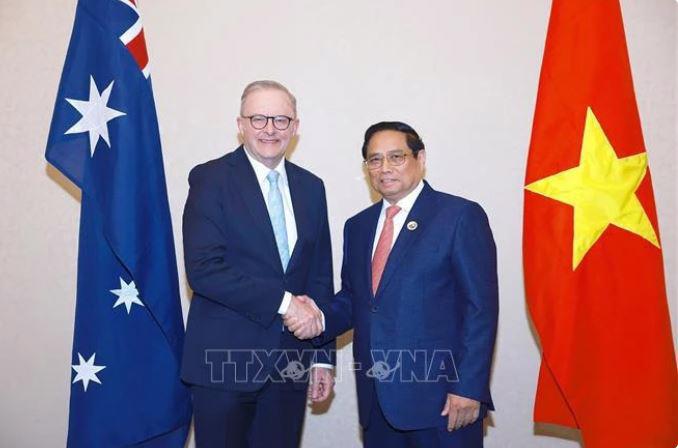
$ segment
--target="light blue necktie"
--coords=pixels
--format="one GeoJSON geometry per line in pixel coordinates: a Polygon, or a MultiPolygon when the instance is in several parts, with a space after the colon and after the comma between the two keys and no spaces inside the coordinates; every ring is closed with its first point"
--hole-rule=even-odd
{"type": "Polygon", "coordinates": [[[270,186],[268,194],[268,210],[278,250],[283,269],[286,270],[290,258],[287,233],[282,195],[278,184],[278,180],[280,175],[277,171],[273,170],[266,176],[270,186]]]}

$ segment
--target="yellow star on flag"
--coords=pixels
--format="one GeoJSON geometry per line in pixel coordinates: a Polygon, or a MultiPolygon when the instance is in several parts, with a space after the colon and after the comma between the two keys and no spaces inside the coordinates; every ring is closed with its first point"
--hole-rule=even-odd
{"type": "Polygon", "coordinates": [[[529,184],[525,188],[530,191],[570,205],[574,207],[573,270],[578,266],[588,251],[596,242],[610,224],[638,235],[659,248],[659,243],[656,233],[641,203],[635,193],[647,173],[647,156],[645,152],[619,159],[590,106],[587,110],[585,127],[583,136],[579,166],[558,173],[529,184]]]}

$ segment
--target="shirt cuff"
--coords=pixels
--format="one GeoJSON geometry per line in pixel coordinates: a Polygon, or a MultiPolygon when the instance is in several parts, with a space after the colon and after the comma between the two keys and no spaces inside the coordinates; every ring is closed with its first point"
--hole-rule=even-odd
{"type": "Polygon", "coordinates": [[[323,368],[330,369],[330,370],[334,368],[334,366],[330,364],[322,363],[315,363],[311,365],[311,368],[315,368],[318,367],[323,368]]]}
{"type": "Polygon", "coordinates": [[[322,328],[322,332],[324,332],[326,327],[325,324],[325,318],[324,314],[321,309],[320,313],[321,313],[322,328]]]}
{"type": "MultiPolygon", "coordinates": [[[[284,315],[287,311],[291,302],[292,298],[292,294],[290,292],[286,291],[285,292],[282,301],[278,310],[278,314],[284,315]]],[[[324,325],[323,323],[323,327],[324,329],[324,325]]]]}

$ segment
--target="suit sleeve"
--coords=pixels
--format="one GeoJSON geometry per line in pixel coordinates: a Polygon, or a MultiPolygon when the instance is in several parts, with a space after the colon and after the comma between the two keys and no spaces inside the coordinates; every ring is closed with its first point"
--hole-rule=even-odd
{"type": "Polygon", "coordinates": [[[489,390],[489,380],[496,333],[498,314],[498,290],[496,256],[496,249],[487,217],[481,207],[477,203],[472,203],[465,208],[457,224],[452,253],[452,268],[458,285],[458,291],[464,301],[463,337],[459,359],[455,359],[459,381],[450,385],[450,393],[474,399],[489,404],[491,400],[489,390]]]}
{"type": "Polygon", "coordinates": [[[312,341],[317,344],[333,339],[352,328],[353,324],[352,307],[352,303],[353,291],[348,274],[349,270],[348,240],[349,230],[349,221],[344,226],[343,256],[341,278],[341,289],[329,303],[324,303],[320,305],[325,317],[325,331],[317,338],[312,341]]]}
{"type": "Polygon", "coordinates": [[[284,294],[282,282],[247,275],[235,265],[227,261],[229,245],[223,223],[224,217],[221,201],[222,194],[218,184],[208,177],[206,173],[197,167],[192,170],[189,176],[190,187],[183,217],[183,235],[185,266],[189,284],[194,292],[208,299],[219,303],[241,314],[245,317],[265,327],[270,326],[277,316],[277,312],[284,294]]]}
{"type": "MultiPolygon", "coordinates": [[[[307,288],[307,295],[315,300],[318,306],[321,308],[323,303],[329,303],[334,294],[331,242],[328,215],[326,196],[324,185],[320,181],[320,226],[318,234],[318,238],[315,245],[312,259],[307,288]]],[[[321,364],[336,365],[336,343],[333,337],[325,341],[317,349],[314,362],[316,364],[321,364]]]]}

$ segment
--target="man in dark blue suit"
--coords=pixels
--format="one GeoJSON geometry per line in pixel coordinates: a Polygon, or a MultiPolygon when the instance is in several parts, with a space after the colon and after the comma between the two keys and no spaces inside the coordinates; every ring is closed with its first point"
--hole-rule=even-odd
{"type": "Polygon", "coordinates": [[[225,447],[298,447],[307,397],[314,401],[326,400],[332,389],[333,342],[319,350],[284,329],[283,315],[301,322],[313,333],[321,330],[321,313],[312,301],[298,299],[299,294],[326,299],[334,293],[329,229],[324,185],[321,180],[309,172],[285,160],[285,152],[298,127],[295,98],[285,87],[275,81],[257,81],[247,86],[242,95],[240,116],[237,121],[243,145],[222,157],[194,167],[189,176],[190,189],[184,212],[183,227],[185,263],[188,280],[194,293],[188,318],[182,366],[182,379],[192,386],[196,441],[198,448],[225,447]]]}
{"type": "MultiPolygon", "coordinates": [[[[366,448],[434,447],[477,448],[483,445],[482,421],[487,409],[494,409],[488,388],[497,323],[498,301],[495,247],[486,215],[477,203],[436,191],[424,179],[426,153],[422,140],[410,126],[400,122],[380,122],[366,131],[362,152],[372,186],[384,199],[349,219],[345,225],[341,290],[330,304],[321,305],[325,321],[325,330],[314,342],[327,341],[353,327],[359,414],[366,448]]],[[[290,316],[287,320],[290,329],[306,337],[304,325],[290,316]]]]}

